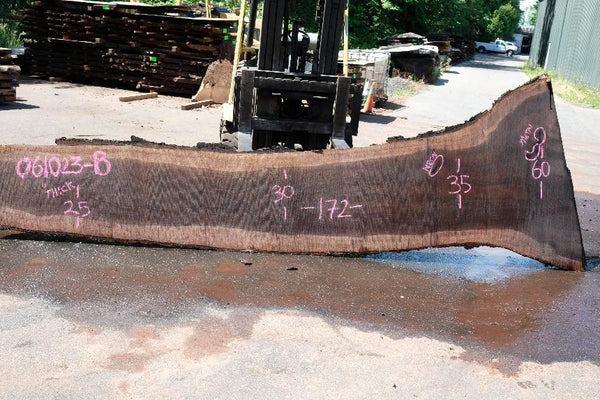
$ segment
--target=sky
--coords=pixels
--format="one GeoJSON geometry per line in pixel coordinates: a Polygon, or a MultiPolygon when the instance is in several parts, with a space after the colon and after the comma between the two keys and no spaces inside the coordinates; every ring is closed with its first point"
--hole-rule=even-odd
{"type": "Polygon", "coordinates": [[[520,9],[523,10],[527,9],[530,6],[534,4],[536,0],[521,0],[520,3],[520,9]]]}

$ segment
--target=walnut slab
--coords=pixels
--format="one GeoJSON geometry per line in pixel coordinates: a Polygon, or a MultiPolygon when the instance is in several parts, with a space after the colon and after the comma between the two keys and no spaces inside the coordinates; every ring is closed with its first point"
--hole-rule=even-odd
{"type": "Polygon", "coordinates": [[[0,225],[10,228],[130,241],[208,248],[310,253],[362,253],[457,245],[467,246],[486,245],[503,247],[560,268],[575,270],[584,269],[584,255],[570,174],[565,161],[550,83],[544,76],[502,96],[492,108],[464,124],[408,140],[397,139],[380,146],[315,152],[271,152],[237,153],[214,149],[193,149],[164,146],[109,143],[101,141],[57,146],[0,146],[0,225]]]}

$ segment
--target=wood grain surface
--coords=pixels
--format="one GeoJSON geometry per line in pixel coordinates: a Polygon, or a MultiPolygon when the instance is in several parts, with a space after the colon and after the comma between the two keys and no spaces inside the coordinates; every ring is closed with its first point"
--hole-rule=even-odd
{"type": "Polygon", "coordinates": [[[121,145],[101,142],[52,146],[0,146],[0,225],[27,231],[55,232],[128,241],[226,249],[311,253],[362,253],[456,245],[468,246],[485,245],[504,247],[563,269],[584,270],[584,255],[570,174],[566,164],[549,81],[541,77],[500,98],[492,108],[461,126],[407,140],[398,139],[382,145],[354,149],[307,152],[269,152],[239,153],[210,149],[192,149],[153,145],[121,145]]]}

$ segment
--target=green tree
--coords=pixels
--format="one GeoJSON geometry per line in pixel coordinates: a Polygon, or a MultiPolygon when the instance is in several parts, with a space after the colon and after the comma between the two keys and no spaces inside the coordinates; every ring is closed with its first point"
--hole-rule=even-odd
{"type": "Polygon", "coordinates": [[[295,0],[290,2],[289,1],[290,11],[290,18],[295,20],[299,20],[302,27],[309,31],[316,31],[317,28],[315,19],[316,15],[317,0],[295,0]]]}
{"type": "Polygon", "coordinates": [[[378,38],[382,37],[377,32],[378,28],[379,12],[376,13],[379,1],[367,0],[356,0],[349,3],[349,45],[353,48],[367,48],[376,46],[378,38]]]}
{"type": "Polygon", "coordinates": [[[487,41],[488,40],[493,40],[497,35],[489,31],[490,25],[492,22],[494,13],[502,6],[508,4],[512,6],[517,11],[517,15],[520,15],[519,0],[465,0],[466,14],[466,25],[463,31],[464,35],[475,39],[487,41]]]}
{"type": "Polygon", "coordinates": [[[519,0],[350,0],[350,43],[352,47],[375,47],[381,38],[393,34],[412,31],[419,34],[436,33],[450,33],[462,35],[476,39],[491,40],[497,34],[495,29],[492,34],[489,28],[494,27],[504,22],[505,10],[497,11],[502,6],[511,5],[519,16],[519,0]]]}
{"type": "Polygon", "coordinates": [[[501,6],[493,12],[489,25],[488,23],[487,32],[493,37],[502,38],[508,40],[512,40],[514,33],[518,27],[520,16],[519,9],[514,7],[512,4],[508,3],[501,6]]]}
{"type": "Polygon", "coordinates": [[[444,33],[465,34],[468,28],[467,17],[468,12],[467,8],[467,4],[465,0],[449,0],[445,1],[435,0],[423,0],[425,11],[426,19],[425,23],[427,32],[436,33],[444,33]]]}
{"type": "Polygon", "coordinates": [[[21,29],[19,23],[11,18],[11,16],[17,14],[18,10],[23,8],[33,0],[0,0],[0,47],[13,47],[21,44],[21,29]]]}
{"type": "Polygon", "coordinates": [[[466,20],[466,26],[463,32],[466,36],[474,38],[482,38],[485,34],[487,26],[489,22],[489,3],[485,0],[465,0],[465,6],[467,11],[466,20]]]}
{"type": "Polygon", "coordinates": [[[23,8],[28,4],[32,2],[32,0],[2,0],[0,3],[0,19],[7,19],[10,15],[23,8]]]}
{"type": "Polygon", "coordinates": [[[538,4],[537,2],[533,5],[528,8],[527,13],[527,19],[526,23],[530,24],[531,25],[535,25],[537,20],[537,16],[538,4]]]}
{"type": "Polygon", "coordinates": [[[392,34],[412,31],[418,33],[424,33],[427,31],[425,6],[421,0],[350,0],[349,7],[349,14],[350,46],[364,48],[375,47],[379,44],[379,40],[384,37],[392,34]]]}
{"type": "MultiPolygon", "coordinates": [[[[350,18],[350,47],[369,48],[378,46],[381,38],[394,34],[406,32],[413,32],[424,35],[431,33],[450,33],[463,35],[474,39],[491,40],[498,36],[503,37],[511,37],[516,26],[513,15],[519,15],[519,0],[349,0],[350,18]]],[[[315,16],[317,0],[295,0],[289,2],[291,18],[302,20],[302,26],[311,31],[316,31],[315,16]]],[[[0,0],[0,36],[4,26],[10,25],[12,37],[18,37],[18,24],[7,19],[7,15],[23,7],[29,0],[0,0]]],[[[212,4],[233,8],[239,5],[242,0],[213,0],[212,4]]],[[[176,0],[143,0],[148,3],[173,4],[176,0]]],[[[183,0],[189,3],[203,2],[205,0],[183,0]]]]}

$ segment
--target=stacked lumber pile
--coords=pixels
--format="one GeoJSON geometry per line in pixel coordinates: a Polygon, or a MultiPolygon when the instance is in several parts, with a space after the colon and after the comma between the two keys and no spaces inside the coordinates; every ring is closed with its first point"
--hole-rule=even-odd
{"type": "Polygon", "coordinates": [[[136,3],[110,3],[69,0],[43,0],[34,2],[31,7],[23,11],[22,24],[26,34],[25,41],[30,50],[26,66],[30,74],[58,77],[76,82],[92,83],[185,96],[190,96],[196,93],[209,64],[230,52],[232,41],[231,32],[235,24],[234,20],[204,18],[205,12],[203,6],[163,6],[157,7],[136,3]]]}
{"type": "Polygon", "coordinates": [[[426,44],[427,38],[418,34],[411,32],[403,33],[388,36],[380,40],[381,46],[392,46],[396,45],[407,44],[417,45],[426,44]]]}
{"type": "Polygon", "coordinates": [[[401,76],[404,77],[412,76],[417,79],[422,79],[428,82],[431,82],[434,67],[439,64],[440,60],[436,47],[429,45],[393,45],[395,46],[383,47],[379,49],[390,53],[390,62],[392,69],[391,77],[401,76]]]}
{"type": "MultiPolygon", "coordinates": [[[[448,63],[458,63],[471,58],[474,53],[474,42],[461,36],[445,34],[430,34],[426,35],[428,40],[427,44],[438,46],[440,56],[448,58],[448,63]]],[[[446,60],[442,61],[446,63],[446,60]]]]}
{"type": "Polygon", "coordinates": [[[463,57],[463,59],[470,59],[474,55],[475,51],[474,41],[466,38],[462,36],[450,36],[451,44],[453,49],[458,49],[463,57]]]}
{"type": "Polygon", "coordinates": [[[451,52],[452,48],[450,38],[449,40],[449,35],[445,34],[433,34],[429,33],[427,36],[427,44],[432,45],[438,47],[438,51],[440,55],[446,55],[451,52]]]}
{"type": "Polygon", "coordinates": [[[11,49],[5,48],[0,48],[0,104],[2,103],[11,102],[16,100],[16,88],[19,84],[20,71],[20,67],[13,65],[11,51],[11,49]]]}

